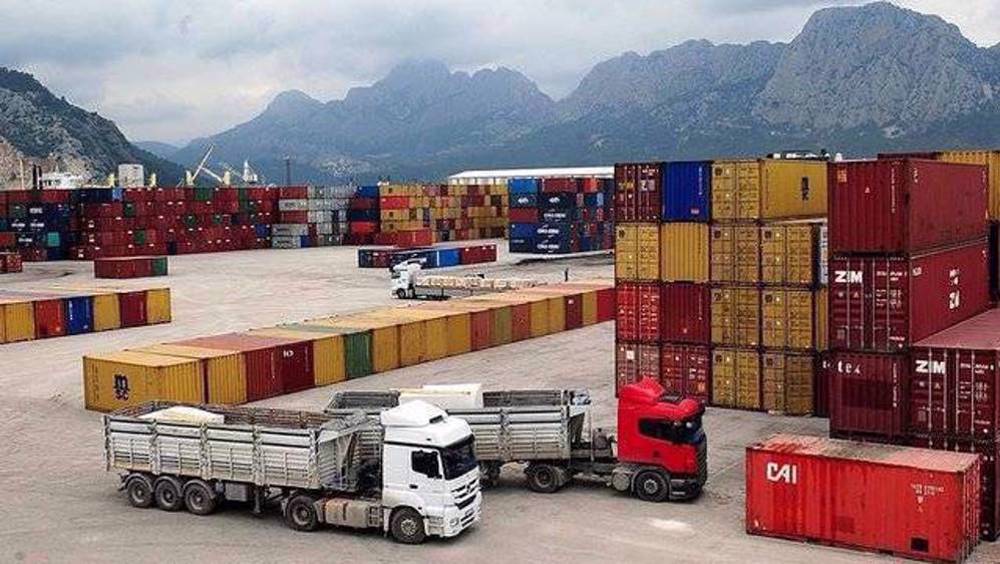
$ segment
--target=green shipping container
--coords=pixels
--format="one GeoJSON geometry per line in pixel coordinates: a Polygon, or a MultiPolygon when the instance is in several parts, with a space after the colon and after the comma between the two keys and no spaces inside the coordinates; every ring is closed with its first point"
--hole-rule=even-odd
{"type": "Polygon", "coordinates": [[[184,216],[184,224],[186,228],[193,228],[197,227],[198,221],[197,215],[189,214],[184,216]]]}
{"type": "Polygon", "coordinates": [[[48,232],[46,235],[46,246],[49,248],[56,248],[61,246],[61,236],[59,232],[48,232]]]}
{"type": "Polygon", "coordinates": [[[512,307],[502,307],[494,310],[493,318],[494,320],[493,337],[494,343],[497,345],[507,344],[512,342],[512,307]]]}
{"type": "Polygon", "coordinates": [[[154,276],[166,276],[168,273],[168,261],[167,257],[155,257],[152,261],[152,272],[154,276]]]}
{"type": "Polygon", "coordinates": [[[133,243],[137,245],[145,245],[147,240],[146,235],[146,230],[137,230],[133,232],[133,243]]]}
{"type": "Polygon", "coordinates": [[[344,328],[322,325],[292,324],[280,326],[279,328],[299,331],[329,333],[342,335],[344,340],[345,372],[347,378],[352,379],[372,375],[372,334],[370,330],[359,330],[355,328],[344,328]]]}

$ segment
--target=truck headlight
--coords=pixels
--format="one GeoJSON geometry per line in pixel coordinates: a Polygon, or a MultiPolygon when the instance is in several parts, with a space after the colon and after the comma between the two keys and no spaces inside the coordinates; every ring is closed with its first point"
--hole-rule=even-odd
{"type": "Polygon", "coordinates": [[[458,517],[452,517],[449,523],[450,528],[451,527],[456,527],[460,525],[460,518],[458,517]]]}

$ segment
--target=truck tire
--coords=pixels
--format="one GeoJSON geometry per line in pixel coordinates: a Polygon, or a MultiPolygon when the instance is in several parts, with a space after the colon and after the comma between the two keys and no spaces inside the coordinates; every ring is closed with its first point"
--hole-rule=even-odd
{"type": "Polygon", "coordinates": [[[316,509],[315,503],[315,499],[307,495],[300,494],[292,497],[285,505],[284,516],[287,526],[297,531],[308,532],[315,531],[319,525],[319,516],[316,509]]]}
{"type": "Polygon", "coordinates": [[[209,484],[201,480],[196,479],[188,482],[183,489],[183,493],[184,505],[190,513],[201,516],[209,515],[214,512],[217,506],[217,499],[215,493],[209,485],[209,484]]]}
{"type": "Polygon", "coordinates": [[[525,469],[528,487],[533,491],[540,493],[554,493],[560,489],[564,484],[566,480],[561,469],[549,464],[530,464],[526,470],[525,469]]]}
{"type": "Polygon", "coordinates": [[[402,300],[407,299],[407,294],[406,290],[401,289],[397,289],[399,290],[396,290],[396,298],[402,300]]]}
{"type": "Polygon", "coordinates": [[[409,544],[413,545],[423,543],[426,537],[423,517],[415,510],[411,508],[403,508],[395,511],[392,515],[390,523],[390,534],[395,541],[404,544],[409,544]]]}
{"type": "Polygon", "coordinates": [[[635,493],[638,498],[644,501],[653,502],[662,502],[669,498],[670,492],[669,481],[661,472],[654,470],[645,470],[638,473],[635,479],[633,487],[635,493]]]}
{"type": "Polygon", "coordinates": [[[125,486],[125,491],[129,502],[133,507],[140,508],[149,508],[154,504],[153,489],[152,483],[147,476],[140,474],[133,474],[126,479],[125,486]]]}
{"type": "Polygon", "coordinates": [[[184,506],[183,485],[178,479],[172,476],[162,476],[155,481],[153,487],[153,496],[158,507],[162,510],[173,512],[181,510],[184,506]]]}

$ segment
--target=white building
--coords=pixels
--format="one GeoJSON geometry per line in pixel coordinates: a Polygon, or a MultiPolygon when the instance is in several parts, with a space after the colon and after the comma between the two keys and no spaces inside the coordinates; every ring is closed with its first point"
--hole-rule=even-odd
{"type": "Polygon", "coordinates": [[[448,183],[453,185],[470,184],[506,184],[508,180],[520,178],[566,178],[570,177],[579,178],[614,178],[614,166],[604,167],[575,167],[553,168],[480,170],[473,170],[461,172],[448,177],[448,183]]]}
{"type": "Polygon", "coordinates": [[[145,177],[143,164],[120,164],[118,167],[118,173],[117,186],[124,188],[141,187],[145,186],[145,177]]]}

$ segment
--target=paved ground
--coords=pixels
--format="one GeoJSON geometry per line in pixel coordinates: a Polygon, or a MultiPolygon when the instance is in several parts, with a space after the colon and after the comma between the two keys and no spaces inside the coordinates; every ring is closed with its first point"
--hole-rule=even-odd
{"type": "MultiPolygon", "coordinates": [[[[356,270],[354,249],[332,248],[295,251],[258,251],[171,258],[171,276],[160,280],[174,291],[175,322],[169,325],[0,346],[0,482],[3,486],[0,526],[0,562],[144,562],[208,560],[219,562],[325,561],[418,562],[498,561],[513,562],[767,562],[771,563],[892,561],[884,557],[746,536],[743,527],[743,446],[776,431],[824,434],[827,426],[822,420],[785,418],[711,409],[705,421],[710,443],[710,476],[706,494],[692,504],[645,504],[595,484],[576,484],[551,497],[526,492],[518,468],[505,469],[502,487],[487,492],[482,525],[460,538],[404,548],[374,534],[357,534],[327,530],[309,535],[285,529],[277,514],[258,519],[234,506],[208,518],[130,508],[116,489],[117,477],[104,471],[99,415],[82,410],[80,355],[87,353],[286,322],[391,303],[384,270],[356,270]]],[[[344,383],[339,389],[373,389],[429,383],[482,382],[487,388],[556,386],[591,389],[597,425],[613,425],[612,367],[613,326],[606,324],[344,383]]],[[[504,255],[499,264],[477,270],[493,273],[514,272],[558,281],[567,265],[573,277],[610,277],[613,271],[607,258],[516,266],[504,255]]],[[[25,273],[0,279],[3,287],[41,287],[48,284],[93,284],[87,263],[28,265],[25,273]]],[[[333,386],[262,402],[266,405],[318,409],[324,405],[333,386]]],[[[1000,546],[986,545],[978,551],[975,562],[1000,562],[1000,546]]],[[[133,288],[151,284],[147,279],[123,284],[133,288]]]]}

